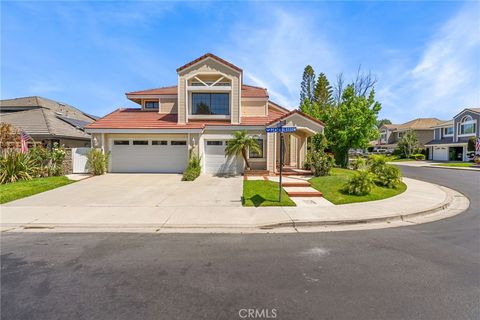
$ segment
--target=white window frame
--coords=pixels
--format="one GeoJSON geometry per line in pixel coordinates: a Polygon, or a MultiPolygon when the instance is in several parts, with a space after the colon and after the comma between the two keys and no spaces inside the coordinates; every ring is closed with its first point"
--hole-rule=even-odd
{"type": "Polygon", "coordinates": [[[450,137],[454,135],[454,128],[453,126],[451,127],[446,127],[442,128],[442,135],[445,137],[450,137]],[[448,134],[446,132],[447,129],[451,129],[452,131],[452,133],[448,134]]]}
{"type": "Polygon", "coordinates": [[[462,118],[462,119],[458,124],[458,137],[473,136],[477,135],[476,134],[477,128],[477,120],[475,120],[469,115],[467,115],[462,118]],[[463,133],[462,135],[461,130],[462,126],[467,125],[472,123],[473,127],[473,132],[471,133],[463,133]],[[465,120],[469,118],[471,120],[465,120]]]}

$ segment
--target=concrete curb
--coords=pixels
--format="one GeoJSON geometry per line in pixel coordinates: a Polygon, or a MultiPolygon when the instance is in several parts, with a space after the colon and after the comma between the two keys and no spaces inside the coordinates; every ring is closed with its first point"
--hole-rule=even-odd
{"type": "Polygon", "coordinates": [[[440,188],[447,194],[446,200],[430,208],[416,212],[406,214],[386,216],[382,216],[364,219],[322,220],[294,221],[274,224],[257,226],[259,228],[281,228],[290,227],[294,228],[301,227],[326,226],[339,226],[344,225],[389,223],[393,222],[410,220],[411,219],[433,214],[440,211],[445,210],[451,205],[454,199],[454,190],[442,186],[436,185],[440,188]]]}
{"type": "Polygon", "coordinates": [[[432,165],[428,166],[424,166],[422,167],[429,168],[434,168],[447,169],[458,170],[467,171],[471,171],[480,172],[480,166],[479,168],[465,167],[457,167],[441,166],[437,166],[432,165]]]}

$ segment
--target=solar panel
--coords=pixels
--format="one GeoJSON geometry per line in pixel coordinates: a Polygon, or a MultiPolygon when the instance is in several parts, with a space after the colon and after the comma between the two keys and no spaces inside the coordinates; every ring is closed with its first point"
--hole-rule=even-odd
{"type": "Polygon", "coordinates": [[[85,127],[86,126],[91,123],[91,122],[75,119],[70,118],[62,116],[56,116],[60,119],[66,122],[75,127],[83,130],[85,127]]]}

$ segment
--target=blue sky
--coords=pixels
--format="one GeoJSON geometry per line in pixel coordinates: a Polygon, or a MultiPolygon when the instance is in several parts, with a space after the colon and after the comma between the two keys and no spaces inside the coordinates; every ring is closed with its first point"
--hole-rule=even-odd
{"type": "Polygon", "coordinates": [[[249,2],[149,2],[1,2],[1,99],[37,95],[72,104],[86,112],[101,116],[121,106],[136,106],[125,97],[125,92],[176,84],[176,68],[207,52],[212,52],[244,69],[245,83],[268,87],[271,99],[289,108],[298,106],[301,76],[305,65],[311,64],[317,73],[324,71],[332,83],[341,71],[347,80],[351,80],[359,67],[376,75],[378,82],[376,86],[377,98],[383,106],[380,116],[389,118],[395,122],[404,122],[416,117],[436,117],[447,120],[464,107],[480,107],[480,2],[249,2]]]}

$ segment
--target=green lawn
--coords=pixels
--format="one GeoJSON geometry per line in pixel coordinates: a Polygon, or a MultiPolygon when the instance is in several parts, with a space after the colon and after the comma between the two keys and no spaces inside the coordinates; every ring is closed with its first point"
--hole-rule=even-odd
{"type": "Polygon", "coordinates": [[[1,204],[15,200],[29,196],[46,191],[60,187],[74,182],[63,176],[56,176],[54,177],[38,178],[28,181],[21,181],[13,183],[9,183],[0,185],[0,204],[1,204]]]}
{"type": "Polygon", "coordinates": [[[309,180],[313,188],[318,190],[323,193],[324,198],[335,204],[344,204],[358,202],[363,202],[388,198],[400,194],[406,190],[406,186],[403,182],[398,185],[396,189],[391,189],[378,186],[375,186],[369,195],[362,196],[350,195],[342,192],[341,189],[348,180],[355,172],[352,170],[337,168],[333,168],[330,176],[316,177],[309,180]]]}
{"type": "Polygon", "coordinates": [[[446,163],[438,164],[439,166],[452,167],[473,167],[474,165],[474,163],[470,162],[452,162],[450,163],[446,163]]]}
{"type": "Polygon", "coordinates": [[[243,185],[243,205],[249,207],[253,206],[257,207],[262,206],[295,206],[296,204],[291,200],[282,188],[282,200],[280,203],[278,200],[278,183],[270,181],[258,180],[244,180],[243,185]]]}

